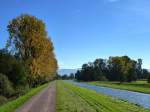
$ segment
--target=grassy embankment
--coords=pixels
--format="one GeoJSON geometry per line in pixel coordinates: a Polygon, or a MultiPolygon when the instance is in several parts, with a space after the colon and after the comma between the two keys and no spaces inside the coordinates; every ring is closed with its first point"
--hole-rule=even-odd
{"type": "Polygon", "coordinates": [[[15,100],[9,102],[5,104],[0,107],[0,112],[14,112],[16,108],[17,109],[19,107],[25,102],[29,99],[34,95],[36,94],[43,89],[48,86],[48,82],[47,84],[42,85],[36,88],[32,88],[29,92],[22,96],[21,96],[15,100]]]}
{"type": "Polygon", "coordinates": [[[147,110],[139,106],[129,103],[125,101],[120,100],[104,95],[94,92],[96,91],[85,89],[86,88],[81,88],[74,85],[70,83],[61,81],[57,81],[57,102],[56,111],[59,112],[150,112],[150,110],[147,110]]]}
{"type": "Polygon", "coordinates": [[[129,83],[125,82],[127,83],[123,82],[125,83],[115,82],[108,82],[100,81],[96,81],[94,82],[90,82],[88,83],[94,85],[98,86],[109,87],[113,88],[120,89],[128,90],[138,92],[150,94],[150,84],[145,81],[138,81],[129,83]]]}

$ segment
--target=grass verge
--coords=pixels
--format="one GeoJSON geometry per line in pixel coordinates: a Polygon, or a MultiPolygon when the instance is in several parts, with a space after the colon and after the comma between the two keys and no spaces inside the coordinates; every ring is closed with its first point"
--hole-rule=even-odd
{"type": "Polygon", "coordinates": [[[128,90],[138,92],[150,94],[150,84],[145,81],[139,81],[128,83],[126,82],[122,83],[118,82],[114,82],[100,81],[97,81],[93,82],[87,82],[90,84],[98,86],[109,87],[119,89],[128,90]]]}
{"type": "Polygon", "coordinates": [[[57,86],[57,98],[56,111],[59,112],[150,112],[150,110],[145,109],[139,106],[129,103],[125,101],[120,100],[104,95],[95,92],[95,91],[79,87],[76,86],[70,83],[61,81],[57,81],[56,88],[57,86]]]}
{"type": "Polygon", "coordinates": [[[34,95],[36,94],[43,89],[48,86],[48,82],[47,84],[42,85],[36,88],[32,88],[29,92],[22,96],[21,96],[15,100],[9,102],[5,104],[0,107],[0,112],[14,112],[16,108],[17,109],[19,107],[34,95]]]}

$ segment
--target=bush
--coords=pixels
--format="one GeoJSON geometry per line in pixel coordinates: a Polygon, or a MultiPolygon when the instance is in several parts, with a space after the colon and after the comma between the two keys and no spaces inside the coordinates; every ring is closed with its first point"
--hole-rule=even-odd
{"type": "Polygon", "coordinates": [[[28,92],[30,88],[29,89],[29,85],[24,85],[26,86],[22,85],[24,86],[21,85],[19,87],[18,85],[15,89],[15,96],[18,97],[23,95],[28,92]]]}
{"type": "Polygon", "coordinates": [[[27,79],[26,81],[27,76],[25,72],[25,70],[21,62],[17,61],[16,60],[13,64],[12,62],[12,69],[7,76],[8,76],[8,78],[12,81],[15,86],[21,85],[24,86],[27,84],[27,79]]]}
{"type": "Polygon", "coordinates": [[[150,83],[150,74],[147,79],[147,82],[150,83]]]}
{"type": "Polygon", "coordinates": [[[3,96],[0,96],[0,105],[5,104],[3,103],[7,102],[7,98],[3,96]]]}
{"type": "Polygon", "coordinates": [[[108,79],[104,76],[103,75],[100,79],[100,81],[108,81],[108,79]]]}
{"type": "Polygon", "coordinates": [[[7,76],[0,73],[0,95],[7,97],[9,97],[13,95],[14,91],[14,90],[10,81],[9,81],[7,76]]]}
{"type": "Polygon", "coordinates": [[[20,85],[24,85],[28,82],[26,82],[27,76],[25,72],[25,69],[22,63],[19,58],[15,58],[14,56],[7,52],[9,51],[5,50],[0,50],[0,73],[5,74],[12,83],[13,83],[14,87],[20,85]]]}

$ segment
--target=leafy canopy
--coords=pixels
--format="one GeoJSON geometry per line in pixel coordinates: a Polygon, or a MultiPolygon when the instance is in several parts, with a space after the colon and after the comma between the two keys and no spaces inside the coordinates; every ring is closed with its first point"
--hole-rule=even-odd
{"type": "Polygon", "coordinates": [[[41,77],[52,78],[54,75],[56,71],[57,67],[57,62],[55,58],[55,56],[53,52],[53,45],[51,41],[48,37],[45,28],[45,24],[40,20],[33,16],[27,15],[22,15],[20,16],[15,18],[11,21],[10,22],[8,26],[9,36],[10,34],[9,39],[7,43],[7,49],[8,47],[11,51],[13,53],[23,60],[24,62],[29,75],[28,78],[30,83],[34,82],[37,78],[41,77]]]}

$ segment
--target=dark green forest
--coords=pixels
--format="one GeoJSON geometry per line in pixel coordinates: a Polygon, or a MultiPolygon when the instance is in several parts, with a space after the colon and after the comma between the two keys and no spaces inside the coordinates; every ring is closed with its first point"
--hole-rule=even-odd
{"type": "Polygon", "coordinates": [[[117,56],[115,57],[109,57],[109,59],[97,59],[93,62],[90,62],[86,64],[83,64],[81,69],[77,71],[76,75],[75,73],[75,77],[77,80],[86,81],[113,81],[128,82],[135,81],[141,79],[149,79],[150,74],[147,69],[143,69],[142,66],[142,59],[138,59],[137,61],[132,59],[127,56],[117,56]]]}

